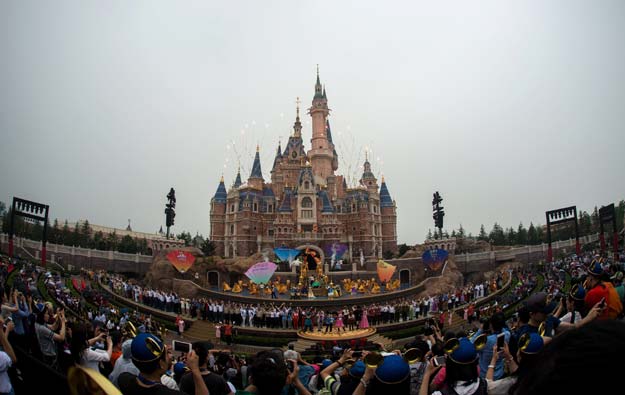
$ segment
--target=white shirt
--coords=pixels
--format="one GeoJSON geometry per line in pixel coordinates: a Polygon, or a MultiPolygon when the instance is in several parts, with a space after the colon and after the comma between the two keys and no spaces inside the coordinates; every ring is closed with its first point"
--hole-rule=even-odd
{"type": "Polygon", "coordinates": [[[8,393],[11,391],[12,387],[10,379],[8,375],[8,369],[12,366],[12,362],[10,358],[6,352],[0,350],[0,393],[8,393]]]}
{"type": "Polygon", "coordinates": [[[96,372],[100,370],[98,366],[99,362],[106,362],[110,360],[110,356],[106,351],[98,349],[94,350],[90,348],[86,348],[82,353],[81,358],[81,366],[95,370],[96,372]]]}

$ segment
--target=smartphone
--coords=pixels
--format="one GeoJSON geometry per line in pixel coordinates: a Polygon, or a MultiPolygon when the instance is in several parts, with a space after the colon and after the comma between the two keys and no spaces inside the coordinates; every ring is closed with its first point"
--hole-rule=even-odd
{"type": "Polygon", "coordinates": [[[188,353],[191,351],[192,347],[191,343],[179,341],[177,340],[172,340],[172,347],[173,351],[178,352],[188,353]]]}
{"type": "Polygon", "coordinates": [[[497,337],[497,348],[498,350],[502,350],[504,346],[505,340],[505,335],[504,333],[500,333],[497,337]]]}
{"type": "Polygon", "coordinates": [[[435,366],[444,366],[446,362],[446,358],[443,354],[443,356],[435,356],[432,360],[435,366]]]}

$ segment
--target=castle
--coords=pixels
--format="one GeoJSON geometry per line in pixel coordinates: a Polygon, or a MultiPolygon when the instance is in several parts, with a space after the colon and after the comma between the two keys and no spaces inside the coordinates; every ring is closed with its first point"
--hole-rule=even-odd
{"type": "Polygon", "coordinates": [[[383,176],[379,186],[367,158],[364,163],[364,170],[358,187],[348,188],[344,176],[334,174],[338,170],[339,158],[334,145],[328,117],[330,111],[325,88],[321,84],[318,71],[312,105],[308,111],[312,119],[311,149],[305,150],[299,111],[299,100],[293,131],[283,152],[279,143],[271,171],[271,182],[266,182],[262,174],[258,146],[249,178],[243,183],[239,172],[232,187],[227,191],[222,177],[211,203],[210,214],[211,229],[210,238],[216,246],[216,254],[227,257],[247,256],[263,250],[283,246],[294,248],[312,246],[321,249],[334,243],[342,243],[348,245],[349,251],[345,258],[351,261],[363,256],[381,258],[385,252],[397,253],[396,203],[392,200],[383,176]]]}

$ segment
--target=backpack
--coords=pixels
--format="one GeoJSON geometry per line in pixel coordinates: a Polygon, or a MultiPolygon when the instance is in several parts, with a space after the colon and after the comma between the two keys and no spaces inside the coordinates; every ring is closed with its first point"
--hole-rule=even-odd
{"type": "Polygon", "coordinates": [[[621,317],[623,314],[623,305],[617,290],[611,282],[603,283],[606,288],[608,295],[606,302],[608,311],[608,317],[611,319],[615,319],[621,317]]]}

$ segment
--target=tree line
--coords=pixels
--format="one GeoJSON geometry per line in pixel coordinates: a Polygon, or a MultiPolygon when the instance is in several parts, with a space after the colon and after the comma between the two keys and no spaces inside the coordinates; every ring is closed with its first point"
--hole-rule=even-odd
{"type": "MultiPolygon", "coordinates": [[[[151,255],[152,251],[148,248],[148,242],[146,238],[134,238],[129,235],[119,236],[116,232],[106,233],[99,231],[94,232],[88,221],[78,222],[71,228],[67,220],[61,225],[56,218],[51,227],[48,223],[47,238],[48,242],[55,244],[107,251],[115,251],[134,254],[151,255]]],[[[43,224],[39,221],[31,221],[17,215],[14,219],[14,234],[19,237],[23,237],[32,240],[41,241],[43,237],[43,224]]],[[[198,234],[194,236],[184,231],[174,237],[179,240],[183,240],[186,246],[193,246],[201,249],[207,255],[212,255],[215,247],[211,241],[198,234]]],[[[3,202],[0,202],[0,218],[2,218],[2,233],[8,233],[10,225],[10,213],[11,209],[7,210],[3,202]]]]}

